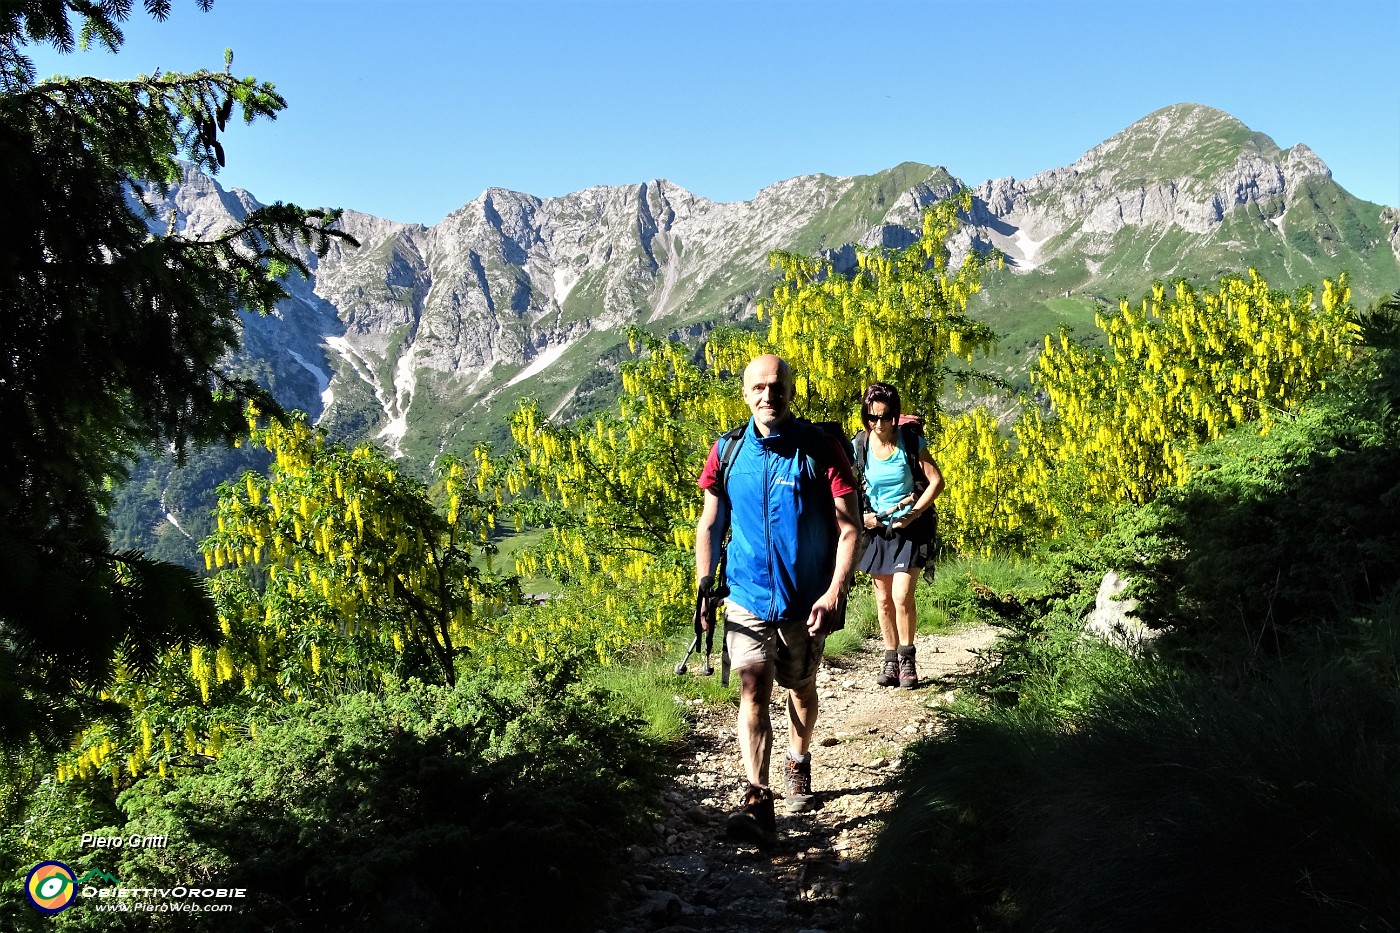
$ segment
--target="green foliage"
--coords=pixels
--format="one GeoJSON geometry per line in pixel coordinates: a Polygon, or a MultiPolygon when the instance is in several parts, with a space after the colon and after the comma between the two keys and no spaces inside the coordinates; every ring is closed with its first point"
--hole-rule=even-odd
{"type": "Polygon", "coordinates": [[[42,929],[43,918],[31,909],[23,893],[23,883],[29,870],[39,862],[57,859],[69,864],[81,854],[79,844],[82,834],[123,819],[115,804],[115,793],[108,783],[60,782],[54,776],[51,756],[33,748],[0,757],[0,929],[13,930],[42,929]]]}
{"type": "Polygon", "coordinates": [[[1135,519],[1134,538],[1143,544],[1133,567],[1146,579],[1142,615],[1151,622],[1190,632],[1195,643],[1204,635],[1251,642],[1257,650],[1275,655],[1282,639],[1311,643],[1345,638],[1349,622],[1383,597],[1400,579],[1400,450],[1393,440],[1379,445],[1346,405],[1322,405],[1265,438],[1237,434],[1206,450],[1198,480],[1166,496],[1135,519]]]}
{"type": "Polygon", "coordinates": [[[907,914],[938,916],[946,929],[958,931],[1325,931],[1388,930],[1400,919],[1400,902],[1393,881],[1400,858],[1400,773],[1393,754],[1400,732],[1393,701],[1367,684],[1344,676],[1287,677],[1234,690],[1165,678],[1148,666],[1135,682],[1108,684],[1069,727],[1043,711],[1001,708],[960,715],[943,735],[908,751],[900,779],[900,799],[863,874],[872,893],[862,906],[865,930],[885,929],[907,914]]]}
{"type": "MultiPolygon", "coordinates": [[[[149,230],[154,218],[132,211],[144,183],[162,190],[179,175],[178,156],[212,172],[225,161],[220,136],[236,108],[245,121],[274,116],[286,104],[271,86],[222,72],[144,76],[128,82],[59,77],[37,84],[23,48],[33,41],[71,51],[76,41],[70,15],[80,23],[76,39],[116,48],[131,4],[55,0],[19,0],[0,15],[0,195],[7,207],[0,239],[0,418],[10,431],[0,453],[0,557],[15,583],[0,613],[0,682],[3,686],[0,744],[22,744],[32,735],[56,747],[88,713],[74,707],[74,696],[98,694],[121,665],[145,670],[162,647],[211,637],[213,618],[193,575],[129,552],[113,553],[106,540],[111,490],[138,449],[172,447],[180,458],[192,444],[228,439],[237,433],[243,401],[264,395],[252,382],[223,375],[218,363],[237,345],[240,308],[266,313],[285,295],[278,277],[307,269],[305,256],[347,236],[332,227],[338,214],[273,204],[207,241],[149,230]]],[[[147,12],[164,17],[170,3],[151,0],[147,12]]]]}
{"type": "Polygon", "coordinates": [[[541,658],[562,645],[581,646],[603,660],[619,657],[640,642],[660,636],[666,627],[688,617],[694,594],[693,536],[702,498],[695,482],[714,438],[744,410],[737,390],[713,371],[698,369],[684,345],[660,340],[635,330],[629,333],[637,356],[622,365],[623,392],[613,409],[573,425],[558,425],[545,418],[531,400],[523,403],[510,420],[515,447],[496,462],[484,460],[483,465],[504,478],[518,526],[549,529],[537,546],[515,552],[516,567],[521,576],[550,577],[565,585],[553,598],[527,613],[515,613],[502,624],[507,636],[494,658],[509,663],[541,658]]]}
{"type": "Polygon", "coordinates": [[[675,674],[675,665],[683,658],[694,636],[690,633],[685,639],[673,638],[638,651],[625,663],[600,666],[590,673],[588,680],[615,695],[617,704],[642,720],[642,733],[653,743],[673,745],[684,739],[691,729],[686,712],[689,705],[732,704],[737,696],[737,682],[729,688],[721,686],[719,673],[722,633],[717,632],[711,660],[715,673],[709,676],[701,674],[703,662],[703,643],[687,663],[687,674],[675,674]]]}
{"type": "MultiPolygon", "coordinates": [[[[1395,362],[1392,307],[1361,317],[1368,351],[1343,385],[1261,436],[1248,424],[1195,452],[1188,481],[1144,507],[1117,509],[1101,537],[1049,547],[1041,585],[975,586],[977,596],[1004,628],[975,683],[994,703],[963,706],[948,731],[907,753],[900,800],[867,866],[872,890],[912,892],[898,909],[939,915],[952,930],[1392,930],[1400,923],[1400,902],[1392,881],[1400,867],[1400,710],[1396,666],[1400,653],[1400,544],[1395,538],[1400,442],[1390,415],[1395,362]],[[1171,629],[1139,660],[1082,635],[1100,575],[1112,567],[1133,576],[1142,617],[1171,629]]],[[[861,908],[871,930],[894,923],[889,900],[871,897],[861,908]]]]}
{"type": "Polygon", "coordinates": [[[823,656],[829,660],[835,660],[855,652],[861,648],[865,640],[871,636],[851,627],[848,620],[847,627],[830,634],[826,638],[823,656]]]}
{"type": "Polygon", "coordinates": [[[1366,343],[1371,348],[1372,378],[1367,387],[1365,408],[1381,429],[1394,435],[1397,431],[1396,419],[1400,414],[1400,291],[1376,303],[1363,314],[1360,322],[1366,343]]]}
{"type": "MultiPolygon", "coordinates": [[[[323,705],[289,704],[256,737],[232,742],[220,760],[172,779],[149,776],[119,797],[127,820],[103,834],[165,834],[170,842],[164,849],[85,851],[68,862],[81,872],[101,867],[129,886],[207,883],[248,889],[248,899],[235,912],[208,916],[145,915],[140,929],[283,931],[456,931],[465,918],[484,929],[524,929],[538,919],[543,896],[553,925],[569,930],[590,929],[620,877],[618,849],[649,831],[659,765],[630,718],[601,690],[580,686],[571,664],[508,681],[482,675],[462,679],[454,689],[411,682],[344,697],[323,705]]],[[[79,905],[60,917],[59,928],[124,929],[116,915],[98,914],[79,905]]]]}
{"type": "Polygon", "coordinates": [[[1133,681],[1142,674],[1137,660],[1119,649],[1084,635],[1084,615],[1093,604],[1093,587],[1052,595],[1045,594],[1025,605],[1014,594],[984,595],[982,600],[1002,615],[994,624],[1002,628],[992,647],[985,652],[982,665],[972,674],[971,683],[979,693],[997,705],[1073,719],[1091,705],[1102,692],[1133,681]]]}
{"type": "MultiPolygon", "coordinates": [[[[1036,587],[1040,584],[1033,567],[1024,561],[1006,558],[953,557],[937,563],[935,578],[931,581],[921,576],[915,585],[916,632],[923,634],[948,634],[970,626],[998,621],[999,617],[978,598],[977,587],[989,584],[1001,590],[1017,587],[1036,587]]],[[[827,638],[826,657],[837,658],[857,649],[866,638],[880,638],[881,633],[873,591],[869,578],[863,574],[858,576],[848,600],[845,628],[827,638]]]]}
{"type": "Polygon", "coordinates": [[[253,410],[248,417],[254,445],[272,457],[266,476],[248,471],[239,482],[221,487],[215,530],[202,544],[208,567],[220,570],[209,582],[223,637],[215,646],[198,644],[121,667],[107,693],[124,711],[91,724],[58,769],[61,778],[101,771],[116,780],[150,768],[184,767],[218,755],[225,739],[252,730],[271,706],[289,700],[315,700],[349,690],[369,689],[386,677],[433,676],[450,685],[457,676],[457,659],[473,638],[481,639],[480,621],[516,595],[513,581],[486,574],[473,557],[494,550],[488,539],[493,504],[478,497],[481,477],[450,456],[440,459],[440,506],[425,487],[368,444],[347,451],[298,419],[259,426],[253,410]]]}
{"type": "Polygon", "coordinates": [[[920,631],[945,632],[969,625],[995,622],[1000,618],[981,596],[983,592],[1035,594],[1043,591],[1047,586],[1040,568],[1028,560],[1004,557],[959,556],[938,562],[934,580],[920,582],[918,593],[920,604],[920,631]]]}
{"type": "Polygon", "coordinates": [[[1004,709],[959,716],[946,734],[907,753],[899,803],[865,871],[879,892],[902,891],[900,902],[873,896],[863,907],[866,929],[884,929],[902,912],[931,913],[952,930],[1390,930],[1400,908],[1393,882],[1400,826],[1400,776],[1390,750],[1399,736],[1393,705],[1363,684],[1337,677],[1277,681],[1240,691],[1167,681],[1112,685],[1066,731],[1057,720],[1032,710],[1004,709]]]}

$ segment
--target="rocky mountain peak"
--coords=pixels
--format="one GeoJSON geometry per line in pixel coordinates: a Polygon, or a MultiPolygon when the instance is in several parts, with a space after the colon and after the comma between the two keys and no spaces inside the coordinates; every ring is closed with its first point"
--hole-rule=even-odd
{"type": "Polygon", "coordinates": [[[1332,176],[1331,170],[1316,153],[1305,144],[1299,143],[1286,151],[1286,157],[1285,170],[1295,177],[1303,177],[1309,175],[1316,175],[1330,180],[1332,176]]]}
{"type": "Polygon", "coordinates": [[[1231,115],[1209,107],[1186,103],[1160,109],[1138,121],[1088,151],[1069,168],[1080,175],[1111,169],[1115,174],[1127,172],[1132,181],[1148,183],[1200,178],[1203,174],[1209,176],[1233,164],[1242,150],[1253,143],[1257,147],[1263,145],[1277,153],[1278,149],[1267,137],[1256,138],[1250,129],[1231,115]]]}
{"type": "Polygon", "coordinates": [[[1258,133],[1223,111],[1193,103],[1180,103],[1155,111],[1086,152],[1070,166],[1048,170],[1024,180],[1000,179],[986,182],[975,191],[984,211],[976,216],[984,238],[1004,251],[1019,270],[1033,269],[1058,256],[1083,252],[1092,270],[1102,257],[1119,249],[1119,238],[1131,229],[1162,237],[1174,229],[1201,236],[1214,236],[1234,210],[1247,205],[1264,218],[1280,218],[1304,178],[1315,176],[1330,180],[1330,169],[1309,149],[1301,144],[1284,153],[1266,134],[1258,133]]]}
{"type": "MultiPolygon", "coordinates": [[[[595,186],[556,198],[490,187],[433,227],[402,224],[347,211],[343,224],[363,244],[357,251],[334,247],[273,321],[250,322],[250,350],[267,357],[283,386],[301,386],[286,401],[339,423],[370,421],[393,427],[389,441],[412,440],[419,386],[431,387],[436,421],[430,428],[445,443],[470,417],[470,410],[523,383],[562,406],[588,372],[588,361],[569,362],[568,350],[592,334],[591,347],[606,348],[607,332],[632,322],[676,331],[744,317],[774,276],[766,257],[776,249],[845,256],[853,245],[899,247],[917,237],[922,209],[957,192],[963,185],[942,167],[909,161],[871,176],[804,175],[775,182],[747,201],[715,203],[661,177],[629,185],[595,186]]],[[[1327,166],[1304,144],[1286,150],[1219,109],[1183,102],[1157,110],[1091,149],[1073,163],[1022,179],[993,179],[976,186],[968,225],[953,246],[954,261],[976,244],[992,244],[1006,253],[1015,272],[1076,264],[1088,279],[1114,274],[1116,256],[1135,254],[1139,279],[1171,272],[1189,235],[1205,243],[1245,216],[1269,237],[1284,237],[1289,206],[1312,186],[1331,183],[1327,166]]],[[[211,179],[191,174],[156,206],[160,216],[173,210],[192,233],[210,232],[257,205],[246,192],[224,192],[211,179]]],[[[1399,240],[1392,222],[1373,237],[1388,247],[1399,240]]]]}
{"type": "MultiPolygon", "coordinates": [[[[621,326],[639,322],[655,332],[699,338],[715,325],[744,319],[776,278],[767,258],[774,249],[830,256],[841,270],[854,264],[855,246],[900,248],[918,237],[922,209],[962,191],[962,183],[938,166],[909,162],[869,176],[804,175],[770,184],[748,201],[713,202],[665,179],[587,189],[552,198],[490,187],[430,228],[346,210],[341,225],[362,244],[356,250],[334,243],[325,258],[305,255],[312,276],[287,280],[288,297],[269,318],[245,316],[242,369],[263,377],[284,405],[305,410],[341,437],[374,440],[420,465],[498,430],[517,401],[532,396],[548,417],[566,418],[608,404],[621,326]]],[[[1068,164],[1023,179],[1001,178],[977,184],[967,222],[951,247],[955,264],[967,250],[991,244],[1007,254],[1009,273],[991,272],[976,313],[1023,331],[1055,327],[1107,301],[1178,273],[1204,278],[1256,264],[1272,283],[1315,282],[1345,267],[1371,298],[1400,282],[1400,211],[1359,202],[1336,185],[1319,156],[1302,143],[1286,150],[1218,109],[1179,103],[1150,114],[1068,164]]],[[[216,235],[260,205],[247,191],[225,191],[211,178],[189,171],[165,196],[148,190],[152,228],[201,237],[216,235]]],[[[209,513],[210,498],[183,500],[170,489],[144,526],[175,519],[192,529],[209,513]]]]}

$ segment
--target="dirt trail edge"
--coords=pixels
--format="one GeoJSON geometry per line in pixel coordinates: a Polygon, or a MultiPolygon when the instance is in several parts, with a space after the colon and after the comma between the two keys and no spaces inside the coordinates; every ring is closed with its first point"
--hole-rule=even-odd
{"type": "MultiPolygon", "coordinates": [[[[855,908],[849,869],[864,856],[893,797],[886,785],[900,765],[903,747],[916,737],[939,730],[942,707],[951,699],[956,675],[972,664],[972,651],[991,645],[993,630],[981,626],[949,635],[920,636],[916,641],[922,686],[914,690],[875,686],[882,647],[878,639],[868,639],[859,651],[826,662],[817,678],[821,707],[813,745],[813,787],[823,806],[809,813],[787,815],[778,802],[779,845],[767,851],[729,841],[724,834],[724,818],[739,805],[740,768],[733,707],[693,707],[692,729],[663,802],[663,821],[656,824],[654,842],[630,849],[629,880],[610,917],[597,928],[608,933],[680,933],[705,930],[720,933],[788,933],[834,931],[853,919],[855,908]]],[[[772,770],[775,791],[782,791],[782,757],[787,751],[786,691],[777,688],[771,704],[775,735],[772,770]]]]}

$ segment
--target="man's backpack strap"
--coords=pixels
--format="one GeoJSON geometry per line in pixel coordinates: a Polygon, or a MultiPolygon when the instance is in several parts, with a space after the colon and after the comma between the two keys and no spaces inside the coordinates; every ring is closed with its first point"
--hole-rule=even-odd
{"type": "Polygon", "coordinates": [[[868,456],[869,437],[867,430],[862,430],[856,434],[853,443],[852,467],[856,481],[857,492],[860,500],[860,510],[862,514],[872,511],[866,491],[864,477],[868,456]]]}
{"type": "MultiPolygon", "coordinates": [[[[719,468],[717,472],[717,480],[712,490],[722,501],[725,512],[725,537],[728,533],[729,513],[729,502],[727,490],[727,481],[740,449],[744,444],[746,424],[730,430],[721,435],[718,441],[719,468]]],[[[727,589],[727,550],[722,540],[714,578],[716,587],[727,589]]]]}
{"type": "Polygon", "coordinates": [[[715,494],[727,499],[727,481],[740,449],[743,445],[748,424],[743,424],[722,434],[718,440],[719,467],[717,477],[717,482],[714,488],[715,494]]]}
{"type": "MultiPolygon", "coordinates": [[[[717,472],[717,481],[712,491],[722,499],[726,513],[726,527],[729,520],[728,512],[729,506],[727,483],[729,475],[740,449],[744,444],[747,427],[747,422],[722,434],[717,442],[718,446],[719,468],[717,472]]],[[[729,687],[730,675],[730,660],[727,635],[727,614],[726,617],[726,637],[722,638],[721,659],[721,684],[725,687],[729,687]]],[[[727,588],[726,574],[727,550],[722,541],[715,577],[718,585],[727,588]]]]}

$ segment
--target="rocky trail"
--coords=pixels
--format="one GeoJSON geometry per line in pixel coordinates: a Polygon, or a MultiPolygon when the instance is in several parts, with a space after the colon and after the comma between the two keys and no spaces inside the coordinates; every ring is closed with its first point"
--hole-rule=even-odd
{"type": "MultiPolygon", "coordinates": [[[[900,766],[903,747],[916,738],[939,730],[942,708],[951,700],[958,674],[970,667],[974,651],[991,645],[993,630],[981,626],[949,635],[920,636],[916,641],[922,686],[915,691],[874,685],[882,647],[878,639],[867,639],[858,651],[826,661],[817,678],[821,707],[813,746],[813,787],[822,803],[816,811],[790,815],[777,808],[780,843],[769,851],[737,843],[724,836],[724,818],[739,805],[740,770],[734,706],[693,707],[692,727],[665,795],[663,821],[656,823],[653,843],[632,847],[627,886],[601,930],[611,933],[682,933],[701,930],[722,933],[783,933],[835,931],[853,920],[857,909],[850,869],[864,857],[893,798],[888,784],[900,766]]],[[[779,687],[772,698],[774,790],[781,790],[782,758],[787,748],[786,692],[779,687]]]]}

